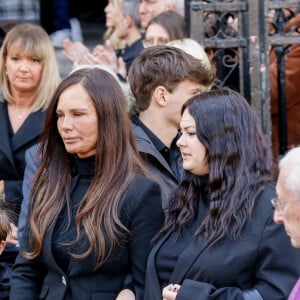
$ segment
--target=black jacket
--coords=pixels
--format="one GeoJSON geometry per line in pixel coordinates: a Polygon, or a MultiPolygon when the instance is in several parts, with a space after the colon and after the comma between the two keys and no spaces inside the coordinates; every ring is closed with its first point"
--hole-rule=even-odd
{"type": "MultiPolygon", "coordinates": [[[[179,256],[170,279],[169,283],[182,285],[175,300],[244,300],[244,291],[256,289],[264,300],[286,300],[293,286],[300,275],[300,251],[292,247],[282,225],[274,224],[273,219],[273,209],[269,200],[274,196],[274,186],[268,186],[258,196],[252,217],[242,234],[236,241],[225,237],[207,249],[201,236],[189,245],[179,256]]],[[[161,289],[157,274],[156,255],[158,250],[171,233],[165,236],[154,246],[149,255],[146,277],[146,283],[145,300],[161,300],[161,289]]],[[[258,297],[250,299],[262,299],[258,297]]]]}
{"type": "MultiPolygon", "coordinates": [[[[137,300],[143,299],[146,262],[152,237],[161,227],[164,217],[161,207],[160,187],[156,183],[142,176],[137,176],[121,199],[120,220],[131,231],[132,236],[127,245],[125,246],[100,267],[94,271],[94,254],[83,260],[79,260],[72,257],[67,272],[63,271],[58,265],[52,254],[53,232],[53,228],[49,230],[44,238],[42,252],[39,258],[32,260],[24,258],[21,251],[14,266],[11,279],[11,300],[25,299],[70,300],[88,300],[93,299],[114,300],[122,288],[127,275],[132,273],[133,281],[133,288],[137,300]]],[[[30,230],[27,225],[24,230],[22,248],[26,246],[30,230]]],[[[88,243],[87,238],[81,245],[88,243]]]]}
{"type": "MultiPolygon", "coordinates": [[[[133,123],[133,128],[137,147],[138,151],[142,157],[146,167],[151,173],[159,184],[161,188],[162,194],[162,206],[164,210],[168,207],[168,199],[172,191],[176,188],[179,183],[175,175],[166,160],[156,148],[142,128],[133,123]]],[[[181,156],[177,164],[181,167],[183,172],[181,156]]]]}
{"type": "Polygon", "coordinates": [[[9,134],[10,131],[8,122],[7,108],[7,104],[3,102],[0,102],[0,118],[1,122],[0,131],[0,180],[4,180],[5,198],[6,201],[16,206],[16,212],[19,213],[19,207],[22,201],[22,183],[26,164],[25,161],[25,151],[33,145],[37,143],[43,130],[44,125],[45,111],[38,111],[30,114],[16,133],[11,138],[9,134]]]}

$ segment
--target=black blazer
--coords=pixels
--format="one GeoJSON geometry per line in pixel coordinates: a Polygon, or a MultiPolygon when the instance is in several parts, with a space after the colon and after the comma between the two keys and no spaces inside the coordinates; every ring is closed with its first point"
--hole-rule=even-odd
{"type": "MultiPolygon", "coordinates": [[[[181,288],[175,300],[245,300],[243,292],[247,290],[256,289],[265,300],[286,300],[293,286],[300,275],[300,251],[292,247],[282,225],[274,224],[273,219],[273,211],[270,200],[274,194],[274,188],[269,186],[258,196],[251,220],[238,240],[233,240],[226,238],[221,240],[211,247],[207,248],[201,237],[192,242],[179,256],[170,279],[169,283],[180,284],[181,288]]],[[[146,278],[145,300],[162,300],[162,293],[156,269],[156,253],[170,234],[165,236],[154,246],[149,255],[146,278]]],[[[258,297],[250,299],[262,299],[258,297]]]]}
{"type": "Polygon", "coordinates": [[[11,138],[9,134],[10,131],[8,121],[9,123],[7,108],[7,104],[4,102],[0,102],[0,118],[1,122],[0,131],[0,180],[4,180],[5,198],[7,202],[20,206],[22,199],[22,183],[26,164],[25,161],[25,152],[28,148],[37,143],[43,130],[44,125],[45,111],[38,111],[31,114],[27,117],[25,121],[16,133],[11,138]]]}
{"type": "MultiPolygon", "coordinates": [[[[62,299],[69,300],[86,300],[91,299],[114,300],[122,288],[127,274],[132,274],[133,281],[132,286],[136,295],[137,300],[143,300],[146,264],[150,246],[149,245],[153,236],[160,228],[164,219],[164,214],[161,207],[161,197],[159,185],[148,179],[142,176],[137,176],[121,200],[120,218],[122,222],[132,232],[132,237],[124,247],[116,253],[98,269],[94,271],[94,256],[92,255],[83,260],[71,259],[68,271],[65,274],[57,264],[53,256],[51,249],[52,240],[56,238],[52,236],[53,228],[48,231],[44,239],[41,255],[38,259],[28,260],[22,256],[22,248],[14,266],[11,279],[11,291],[10,300],[37,299],[58,300],[62,299]]],[[[28,225],[24,228],[22,247],[26,247],[25,243],[28,243],[28,238],[29,230],[28,225]]],[[[88,243],[87,239],[83,244],[88,243]]]]}

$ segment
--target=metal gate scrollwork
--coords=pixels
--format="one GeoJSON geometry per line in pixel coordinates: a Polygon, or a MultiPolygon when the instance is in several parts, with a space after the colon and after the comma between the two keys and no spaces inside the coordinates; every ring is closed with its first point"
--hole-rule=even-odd
{"type": "MultiPolygon", "coordinates": [[[[293,46],[297,48],[300,43],[300,20],[289,27],[289,22],[300,13],[300,1],[293,1],[289,0],[281,1],[271,0],[267,1],[257,0],[229,0],[219,1],[209,0],[205,1],[191,0],[185,0],[185,8],[188,36],[200,42],[211,55],[216,66],[218,79],[221,86],[228,86],[241,92],[258,114],[264,134],[271,140],[271,133],[272,127],[277,129],[272,135],[278,137],[278,154],[284,154],[288,147],[288,128],[287,99],[286,74],[286,60],[293,46]],[[276,84],[271,84],[273,98],[276,99],[276,103],[271,102],[270,91],[270,78],[274,78],[275,74],[277,79],[276,84]],[[277,65],[274,71],[274,61],[277,65]],[[270,59],[271,63],[271,77],[270,74],[270,59]]],[[[299,145],[300,143],[300,131],[299,133],[299,145]]]]}

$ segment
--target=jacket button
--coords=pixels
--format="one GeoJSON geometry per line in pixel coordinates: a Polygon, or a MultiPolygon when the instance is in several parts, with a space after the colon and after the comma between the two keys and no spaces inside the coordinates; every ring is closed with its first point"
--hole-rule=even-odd
{"type": "Polygon", "coordinates": [[[66,280],[64,276],[62,276],[62,281],[63,285],[67,286],[66,285],[66,280]]]}

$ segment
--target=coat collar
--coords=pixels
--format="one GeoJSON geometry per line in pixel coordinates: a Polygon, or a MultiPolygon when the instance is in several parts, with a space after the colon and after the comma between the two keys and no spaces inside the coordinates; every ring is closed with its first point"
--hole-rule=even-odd
{"type": "Polygon", "coordinates": [[[192,266],[197,258],[198,258],[207,247],[203,236],[197,236],[199,237],[195,238],[181,254],[178,258],[177,260],[170,279],[170,283],[180,283],[184,280],[185,276],[192,266]]]}
{"type": "MultiPolygon", "coordinates": [[[[6,154],[7,158],[13,163],[13,157],[12,153],[29,142],[35,139],[40,136],[43,130],[44,125],[45,113],[44,111],[36,111],[38,112],[31,113],[26,119],[22,125],[12,138],[9,137],[9,128],[7,122],[2,122],[0,129],[0,141],[1,139],[0,147],[0,151],[6,154]]],[[[0,103],[0,120],[6,120],[7,116],[7,103],[0,103]]]]}
{"type": "Polygon", "coordinates": [[[156,256],[158,251],[163,244],[171,234],[171,232],[170,232],[165,235],[155,244],[150,252],[148,259],[147,267],[147,271],[146,274],[147,274],[145,291],[146,299],[157,300],[161,300],[161,294],[162,292],[160,288],[160,285],[156,268],[156,256]]]}
{"type": "Polygon", "coordinates": [[[135,124],[133,124],[134,133],[137,146],[138,152],[143,153],[147,155],[151,155],[151,156],[156,158],[156,159],[168,172],[176,181],[177,183],[177,180],[174,174],[169,165],[159,151],[157,150],[152,142],[143,130],[142,128],[135,124]]]}
{"type": "Polygon", "coordinates": [[[40,136],[43,131],[44,127],[45,113],[44,111],[38,111],[30,114],[22,125],[19,129],[15,134],[12,140],[12,150],[14,151],[23,146],[23,145],[40,136]]]}

